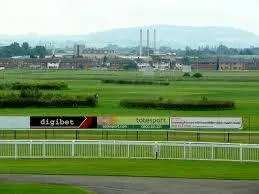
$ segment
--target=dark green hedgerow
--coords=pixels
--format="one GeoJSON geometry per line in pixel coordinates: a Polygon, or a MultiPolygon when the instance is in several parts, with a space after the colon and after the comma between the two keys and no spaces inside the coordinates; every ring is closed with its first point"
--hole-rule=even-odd
{"type": "Polygon", "coordinates": [[[193,77],[196,78],[202,78],[203,77],[202,74],[197,72],[198,73],[193,74],[193,77]]]}
{"type": "Polygon", "coordinates": [[[106,79],[101,81],[103,82],[101,83],[106,83],[121,84],[129,84],[144,85],[170,85],[170,83],[168,82],[162,82],[142,80],[127,80],[111,79],[106,79]]]}
{"type": "Polygon", "coordinates": [[[221,110],[234,109],[236,104],[232,101],[207,100],[206,101],[202,100],[187,100],[183,101],[163,100],[121,100],[120,102],[120,106],[127,108],[132,108],[151,109],[149,108],[158,109],[162,109],[183,110],[192,110],[196,111],[201,110],[221,110]]]}
{"type": "Polygon", "coordinates": [[[36,89],[43,90],[61,90],[68,89],[68,85],[66,83],[62,82],[44,83],[29,83],[16,82],[12,83],[4,84],[0,85],[0,89],[13,90],[32,90],[36,89]]]}
{"type": "Polygon", "coordinates": [[[21,93],[11,93],[7,95],[1,96],[0,97],[0,108],[15,108],[36,107],[52,107],[60,108],[81,107],[96,107],[98,103],[98,99],[94,96],[70,96],[66,95],[49,93],[47,94],[43,94],[42,92],[35,90],[23,90],[19,92],[21,93]]]}

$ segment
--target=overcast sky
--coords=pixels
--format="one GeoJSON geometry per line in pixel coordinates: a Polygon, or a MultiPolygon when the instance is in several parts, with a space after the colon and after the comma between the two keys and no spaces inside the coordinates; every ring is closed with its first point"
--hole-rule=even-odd
{"type": "Polygon", "coordinates": [[[0,0],[1,5],[0,18],[0,34],[38,33],[41,34],[86,34],[92,32],[101,31],[116,28],[121,28],[125,27],[160,24],[177,25],[204,26],[228,26],[242,29],[259,34],[259,0],[0,0]]]}

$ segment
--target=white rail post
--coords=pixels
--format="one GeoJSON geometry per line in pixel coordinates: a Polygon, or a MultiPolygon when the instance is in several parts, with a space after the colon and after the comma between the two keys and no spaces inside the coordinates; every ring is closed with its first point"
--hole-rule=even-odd
{"type": "Polygon", "coordinates": [[[159,147],[158,142],[155,142],[155,158],[158,159],[159,155],[159,147]]]}
{"type": "Polygon", "coordinates": [[[31,140],[29,145],[30,147],[30,158],[32,158],[32,140],[31,140]]]}
{"type": "Polygon", "coordinates": [[[211,160],[214,160],[215,159],[214,152],[214,144],[212,142],[211,147],[211,160]]]}
{"type": "Polygon", "coordinates": [[[189,144],[189,150],[188,157],[189,161],[191,159],[193,159],[192,156],[192,145],[190,141],[189,144]]]}
{"type": "Polygon", "coordinates": [[[42,142],[42,148],[43,146],[42,151],[43,153],[42,154],[44,159],[46,156],[46,152],[45,141],[42,142]]]}
{"type": "Polygon", "coordinates": [[[130,157],[130,144],[128,143],[127,156],[129,159],[130,157]]]}
{"type": "Polygon", "coordinates": [[[71,152],[71,156],[74,157],[75,155],[75,140],[73,140],[71,146],[72,144],[71,149],[72,149],[71,152]]]}
{"type": "Polygon", "coordinates": [[[99,142],[99,155],[98,155],[100,159],[102,156],[102,144],[100,140],[99,142]]]}
{"type": "Polygon", "coordinates": [[[116,149],[116,141],[114,139],[113,146],[113,155],[112,153],[113,158],[116,157],[116,151],[115,153],[116,149]]]}
{"type": "Polygon", "coordinates": [[[14,155],[15,159],[16,160],[18,156],[18,146],[16,141],[15,144],[15,157],[14,155]]]}
{"type": "Polygon", "coordinates": [[[241,143],[239,149],[240,147],[240,162],[244,161],[243,160],[243,150],[242,145],[241,143]]]}
{"type": "Polygon", "coordinates": [[[186,143],[184,141],[184,161],[186,158],[186,143]]]}

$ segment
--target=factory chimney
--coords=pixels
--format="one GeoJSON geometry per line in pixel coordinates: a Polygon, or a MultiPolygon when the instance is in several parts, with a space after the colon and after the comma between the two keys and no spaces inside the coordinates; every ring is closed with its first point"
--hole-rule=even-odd
{"type": "Polygon", "coordinates": [[[78,44],[76,47],[76,57],[79,58],[80,54],[80,46],[78,44]]]}
{"type": "Polygon", "coordinates": [[[150,36],[149,32],[149,29],[147,29],[147,56],[150,56],[150,41],[149,34],[150,36]]]}
{"type": "Polygon", "coordinates": [[[156,29],[154,29],[154,49],[153,53],[155,56],[156,52],[156,29]]]}
{"type": "Polygon", "coordinates": [[[140,29],[140,37],[139,50],[139,55],[141,58],[142,54],[142,45],[143,37],[142,39],[143,35],[142,32],[143,34],[142,29],[140,29]]]}

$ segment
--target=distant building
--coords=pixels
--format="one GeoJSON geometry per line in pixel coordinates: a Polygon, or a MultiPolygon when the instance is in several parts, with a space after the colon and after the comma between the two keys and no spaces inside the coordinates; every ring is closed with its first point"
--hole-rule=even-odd
{"type": "Polygon", "coordinates": [[[176,63],[174,67],[174,70],[178,70],[183,72],[184,73],[191,73],[192,71],[192,65],[185,65],[178,63],[176,63]]]}
{"type": "Polygon", "coordinates": [[[154,63],[153,66],[155,69],[162,70],[166,70],[170,69],[170,63],[162,62],[160,63],[154,63]]]}
{"type": "Polygon", "coordinates": [[[47,63],[47,69],[59,69],[60,67],[60,61],[61,63],[60,59],[58,63],[47,63]]]}
{"type": "Polygon", "coordinates": [[[29,69],[42,69],[42,66],[40,65],[35,64],[37,65],[33,64],[30,64],[32,65],[29,65],[29,69]]]}
{"type": "Polygon", "coordinates": [[[151,67],[149,63],[138,63],[137,65],[139,69],[139,70],[149,68],[151,67]]]}
{"type": "Polygon", "coordinates": [[[74,52],[75,56],[80,55],[82,55],[84,49],[85,51],[86,47],[84,44],[75,44],[74,47],[74,52]]]}
{"type": "Polygon", "coordinates": [[[142,75],[149,76],[154,76],[155,73],[154,68],[150,67],[146,67],[138,70],[144,74],[142,75]]]}
{"type": "Polygon", "coordinates": [[[219,67],[219,71],[244,71],[245,69],[245,68],[244,64],[237,63],[235,64],[220,64],[219,67]]]}
{"type": "Polygon", "coordinates": [[[192,71],[192,66],[190,65],[182,65],[182,72],[185,73],[191,73],[192,71]]]}
{"type": "Polygon", "coordinates": [[[13,59],[29,59],[31,57],[28,55],[24,56],[16,56],[10,57],[13,59]]]}
{"type": "Polygon", "coordinates": [[[114,50],[98,49],[90,48],[86,48],[88,49],[84,49],[82,52],[82,56],[85,58],[102,58],[106,56],[107,57],[114,57],[116,56],[116,52],[114,50]]]}

